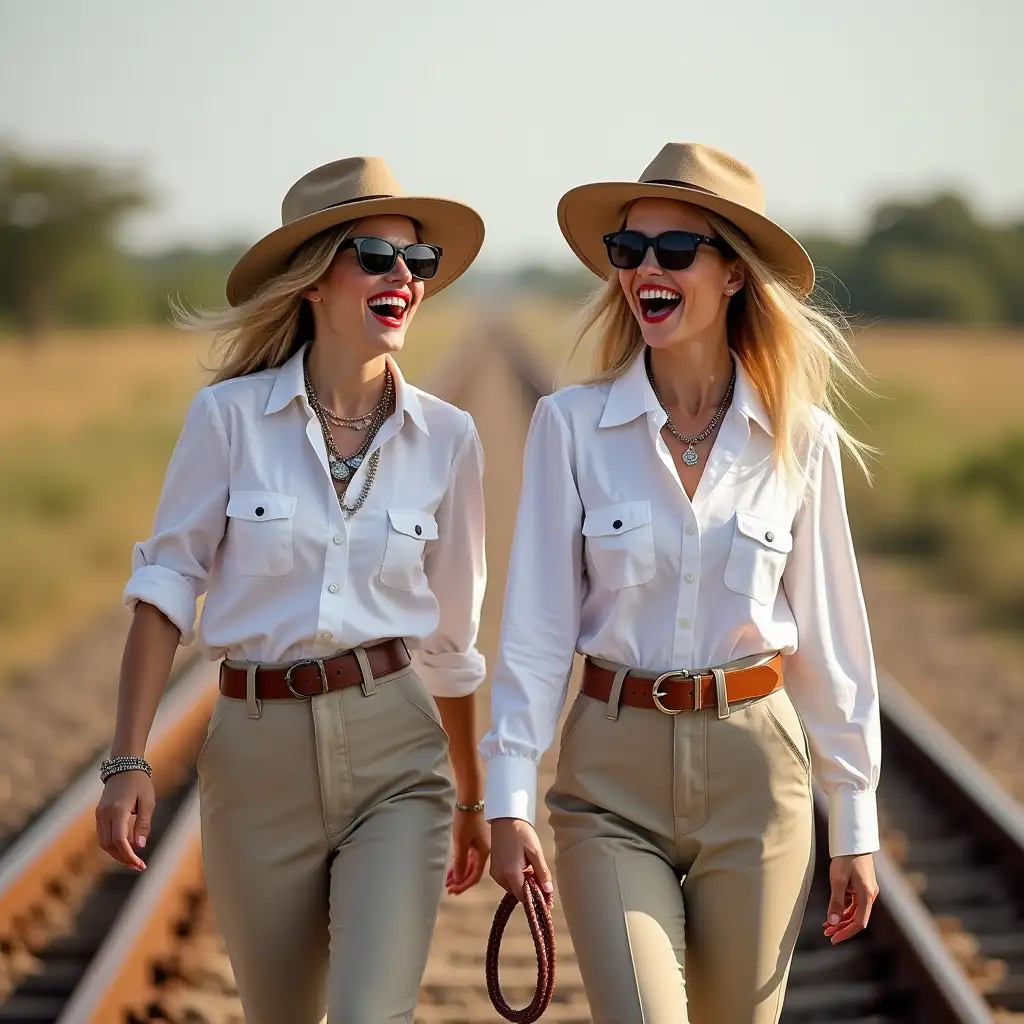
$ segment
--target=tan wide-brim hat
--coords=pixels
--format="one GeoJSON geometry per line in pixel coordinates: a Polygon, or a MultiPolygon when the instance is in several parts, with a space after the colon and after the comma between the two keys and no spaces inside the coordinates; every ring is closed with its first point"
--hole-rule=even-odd
{"type": "Polygon", "coordinates": [[[606,280],[613,272],[602,237],[621,228],[629,203],[642,198],[666,198],[689,203],[723,216],[743,232],[759,256],[789,280],[801,293],[808,294],[814,286],[814,268],[810,258],[797,240],[765,215],[764,189],[751,169],[726,153],[697,143],[668,143],[642,173],[638,182],[605,182],[586,184],[569,190],[558,203],[558,221],[564,236],[575,253],[590,270],[606,280]]]}
{"type": "Polygon", "coordinates": [[[443,251],[436,276],[424,282],[424,296],[434,295],[453,282],[467,270],[479,252],[484,238],[483,220],[472,208],[451,199],[405,195],[383,160],[375,157],[352,157],[328,163],[305,174],[286,192],[281,209],[282,226],[256,242],[238,261],[227,278],[226,294],[232,307],[250,298],[266,283],[285,269],[298,247],[322,231],[346,222],[370,216],[397,215],[408,217],[419,225],[420,240],[440,247],[443,251]]]}

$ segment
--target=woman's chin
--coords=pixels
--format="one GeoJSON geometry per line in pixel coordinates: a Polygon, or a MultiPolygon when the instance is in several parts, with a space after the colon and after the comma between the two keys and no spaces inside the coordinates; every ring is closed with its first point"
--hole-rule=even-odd
{"type": "Polygon", "coordinates": [[[406,328],[404,324],[400,327],[388,327],[377,323],[367,324],[364,333],[367,344],[376,354],[385,354],[398,352],[403,348],[406,334],[406,328]]]}

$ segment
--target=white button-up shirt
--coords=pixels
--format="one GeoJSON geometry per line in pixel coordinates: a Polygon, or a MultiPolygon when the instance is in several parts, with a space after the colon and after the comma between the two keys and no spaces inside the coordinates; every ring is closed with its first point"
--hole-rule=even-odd
{"type": "MultiPolygon", "coordinates": [[[[129,608],[140,600],[158,607],[181,631],[183,645],[194,641],[197,598],[206,593],[197,639],[206,657],[278,662],[324,656],[387,637],[405,637],[425,685],[436,696],[460,696],[476,690],[485,676],[485,664],[476,644],[485,579],[482,449],[470,415],[408,384],[392,360],[396,407],[373,442],[381,451],[377,475],[364,505],[349,520],[343,517],[331,478],[322,430],[305,396],[302,350],[281,367],[203,388],[193,400],[168,468],[151,538],[134,548],[133,573],[123,596],[129,608]]],[[[352,504],[360,494],[370,460],[366,458],[348,486],[347,501],[352,504]]]]}
{"type": "Polygon", "coordinates": [[[786,686],[808,733],[814,777],[829,798],[831,855],[874,851],[879,847],[875,795],[880,763],[880,730],[876,675],[865,608],[848,523],[835,424],[822,413],[799,478],[789,478],[774,464],[772,424],[752,383],[738,362],[735,392],[692,501],[683,490],[660,431],[668,419],[647,381],[643,358],[612,383],[571,386],[539,401],[528,436],[521,498],[508,578],[501,641],[493,676],[492,727],[479,746],[487,761],[486,816],[536,820],[537,761],[552,742],[566,697],[574,650],[647,671],[710,668],[749,655],[782,651],[786,686]]]}

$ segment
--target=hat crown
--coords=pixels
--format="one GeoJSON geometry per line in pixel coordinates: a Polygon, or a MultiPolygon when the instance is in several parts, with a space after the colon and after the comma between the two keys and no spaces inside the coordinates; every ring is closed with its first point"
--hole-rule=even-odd
{"type": "Polygon", "coordinates": [[[375,197],[397,197],[404,194],[384,160],[376,157],[351,157],[327,163],[303,175],[287,192],[281,205],[282,225],[286,225],[301,218],[339,205],[375,197]]]}
{"type": "Polygon", "coordinates": [[[640,176],[640,182],[677,184],[706,191],[764,215],[766,207],[764,191],[759,180],[750,167],[726,153],[708,146],[696,143],[667,143],[640,176]]]}

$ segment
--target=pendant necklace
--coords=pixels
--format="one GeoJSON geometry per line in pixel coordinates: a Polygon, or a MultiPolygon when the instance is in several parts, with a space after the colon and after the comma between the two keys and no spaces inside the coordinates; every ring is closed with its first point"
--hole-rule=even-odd
{"type": "Polygon", "coordinates": [[[733,362],[731,378],[718,409],[705,429],[693,437],[686,437],[677,430],[668,411],[658,393],[654,380],[648,351],[645,360],[648,381],[667,418],[666,426],[674,438],[687,446],[681,456],[682,461],[688,466],[695,466],[699,460],[699,456],[694,446],[709,437],[721,421],[732,397],[736,379],[736,366],[733,362]]]}
{"type": "MultiPolygon", "coordinates": [[[[308,372],[308,368],[304,367],[304,381],[307,398],[319,421],[326,445],[331,476],[337,483],[346,485],[362,464],[377,433],[390,413],[394,397],[394,383],[390,368],[386,369],[385,383],[382,397],[373,410],[364,416],[349,418],[341,417],[326,408],[314,391],[308,372]],[[359,449],[350,456],[340,455],[329,426],[331,420],[342,425],[365,431],[365,435],[359,449]]],[[[369,459],[369,468],[360,496],[352,506],[346,505],[339,494],[341,509],[346,518],[355,513],[363,505],[375,478],[381,450],[375,449],[369,459]]]]}

